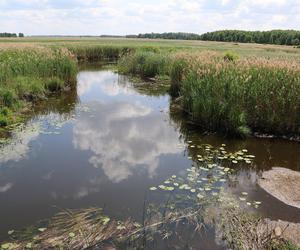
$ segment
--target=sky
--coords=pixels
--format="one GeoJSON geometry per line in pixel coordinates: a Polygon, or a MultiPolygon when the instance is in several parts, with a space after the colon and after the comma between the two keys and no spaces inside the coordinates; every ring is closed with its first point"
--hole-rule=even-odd
{"type": "Polygon", "coordinates": [[[0,0],[0,32],[22,32],[26,35],[99,35],[104,34],[113,35],[121,35],[154,32],[187,32],[200,33],[223,29],[263,30],[278,29],[300,29],[300,0],[181,0],[77,0],[0,0]]]}

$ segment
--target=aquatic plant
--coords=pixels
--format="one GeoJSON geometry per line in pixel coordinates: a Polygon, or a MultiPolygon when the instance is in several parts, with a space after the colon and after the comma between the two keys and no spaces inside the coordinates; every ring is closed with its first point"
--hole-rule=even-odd
{"type": "Polygon", "coordinates": [[[139,50],[124,57],[119,60],[118,64],[118,68],[121,73],[128,74],[133,74],[138,75],[142,77],[154,77],[157,75],[163,75],[168,74],[167,61],[167,57],[165,54],[155,53],[151,51],[141,51],[139,50]]]}
{"type": "Polygon", "coordinates": [[[52,49],[35,47],[37,48],[27,48],[0,50],[0,109],[9,108],[12,112],[1,115],[1,125],[4,126],[10,124],[14,119],[12,115],[19,113],[23,107],[38,100],[45,98],[49,92],[58,91],[66,87],[74,87],[76,82],[77,65],[71,53],[65,49],[52,49]]]}
{"type": "MultiPolygon", "coordinates": [[[[229,134],[245,135],[249,134],[250,130],[280,135],[287,134],[300,134],[300,129],[300,107],[299,99],[300,95],[300,68],[298,63],[282,60],[270,60],[259,58],[253,58],[243,59],[236,61],[225,60],[216,53],[201,53],[197,55],[185,54],[180,54],[181,60],[185,60],[188,66],[180,85],[179,83],[182,108],[191,115],[192,119],[205,128],[215,131],[222,131],[229,134]]],[[[178,89],[178,82],[174,81],[173,85],[178,89]]]]}
{"type": "Polygon", "coordinates": [[[79,46],[67,46],[68,50],[70,51],[77,57],[78,61],[83,62],[90,62],[111,61],[115,61],[117,60],[124,55],[128,54],[129,53],[134,49],[129,47],[123,46],[116,46],[108,45],[110,46],[88,45],[81,45],[79,46]]]}

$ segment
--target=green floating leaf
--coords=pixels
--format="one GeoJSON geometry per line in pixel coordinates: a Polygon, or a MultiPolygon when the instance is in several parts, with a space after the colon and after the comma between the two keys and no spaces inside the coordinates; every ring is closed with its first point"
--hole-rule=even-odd
{"type": "Polygon", "coordinates": [[[27,249],[32,249],[32,243],[30,242],[31,243],[27,243],[25,247],[27,249]]]}
{"type": "Polygon", "coordinates": [[[69,233],[69,237],[74,238],[75,237],[75,233],[71,232],[69,233]]]}
{"type": "Polygon", "coordinates": [[[117,228],[119,230],[123,230],[127,228],[123,225],[118,225],[117,228]]]}
{"type": "Polygon", "coordinates": [[[9,232],[8,230],[8,235],[12,235],[15,231],[14,230],[10,230],[9,232]]]}
{"type": "Polygon", "coordinates": [[[136,228],[141,228],[142,226],[142,225],[136,222],[133,224],[136,228]]]}
{"type": "Polygon", "coordinates": [[[13,243],[5,243],[1,245],[1,249],[9,249],[7,250],[15,249],[17,246],[17,244],[13,243]]]}
{"type": "Polygon", "coordinates": [[[110,219],[109,217],[104,217],[102,220],[102,224],[105,225],[107,225],[109,223],[110,219]]]}
{"type": "Polygon", "coordinates": [[[205,197],[203,195],[199,193],[198,195],[197,193],[197,198],[202,199],[205,197]]]}

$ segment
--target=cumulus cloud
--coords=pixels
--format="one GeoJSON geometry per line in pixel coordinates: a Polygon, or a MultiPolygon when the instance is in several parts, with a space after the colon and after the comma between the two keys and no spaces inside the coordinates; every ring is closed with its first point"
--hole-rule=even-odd
{"type": "Polygon", "coordinates": [[[155,0],[151,1],[141,0],[132,0],[130,1],[118,0],[29,0],[0,0],[0,19],[2,32],[3,30],[17,32],[21,31],[27,34],[40,34],[44,35],[49,34],[72,35],[89,34],[93,35],[106,34],[125,34],[145,32],[183,31],[200,33],[220,29],[248,29],[257,30],[277,28],[290,28],[299,29],[300,9],[300,2],[296,0],[216,0],[212,1],[206,0],[167,0],[163,1],[155,0]],[[273,22],[275,18],[278,22],[273,22]]]}

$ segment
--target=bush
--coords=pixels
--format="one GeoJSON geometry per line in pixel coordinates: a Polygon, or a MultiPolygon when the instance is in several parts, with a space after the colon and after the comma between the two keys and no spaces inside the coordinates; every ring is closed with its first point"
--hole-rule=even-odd
{"type": "Polygon", "coordinates": [[[229,51],[225,53],[223,58],[224,58],[225,61],[235,61],[239,59],[239,55],[233,52],[229,51]]]}

